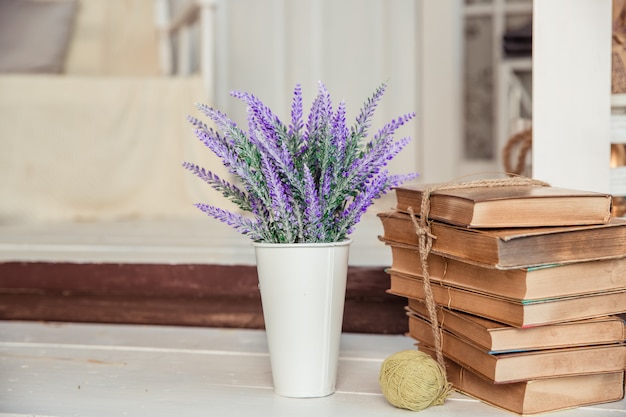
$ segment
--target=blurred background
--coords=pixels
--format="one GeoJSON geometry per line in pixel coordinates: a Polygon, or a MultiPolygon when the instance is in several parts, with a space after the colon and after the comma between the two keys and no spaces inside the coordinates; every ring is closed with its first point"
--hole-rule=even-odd
{"type": "MultiPolygon", "coordinates": [[[[419,172],[422,182],[446,181],[473,172],[499,172],[504,169],[502,151],[511,135],[528,130],[532,114],[532,0],[448,0],[444,1],[360,0],[0,0],[0,223],[58,220],[84,221],[117,219],[199,217],[191,203],[198,201],[227,205],[207,187],[180,167],[182,161],[197,162],[226,177],[219,161],[195,139],[185,116],[197,115],[194,102],[210,104],[245,124],[245,105],[228,95],[233,90],[253,92],[286,120],[294,84],[302,84],[306,109],[316,92],[318,80],[327,86],[336,104],[345,99],[350,123],[362,104],[382,82],[388,82],[388,90],[377,112],[372,131],[397,115],[413,111],[419,116],[396,135],[413,137],[413,141],[392,164],[392,172],[419,172]]],[[[526,170],[530,156],[520,164],[520,171],[526,170]]]]}

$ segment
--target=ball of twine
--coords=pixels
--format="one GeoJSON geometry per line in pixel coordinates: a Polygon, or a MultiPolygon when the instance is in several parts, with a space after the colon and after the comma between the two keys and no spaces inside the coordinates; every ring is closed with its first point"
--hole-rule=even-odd
{"type": "Polygon", "coordinates": [[[444,370],[432,357],[425,353],[417,350],[406,350],[394,354],[387,358],[383,363],[380,370],[379,383],[382,391],[387,401],[396,407],[416,411],[420,411],[430,406],[443,404],[451,389],[451,385],[447,382],[444,370]]]}

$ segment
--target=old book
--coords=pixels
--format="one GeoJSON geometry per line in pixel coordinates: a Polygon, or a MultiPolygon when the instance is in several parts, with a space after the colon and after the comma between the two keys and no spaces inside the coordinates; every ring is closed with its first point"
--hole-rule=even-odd
{"type": "MultiPolygon", "coordinates": [[[[585,225],[606,223],[610,220],[612,199],[610,194],[536,185],[522,185],[518,186],[462,188],[436,191],[430,194],[430,213],[429,218],[465,227],[488,228],[585,225]]],[[[417,185],[395,187],[398,210],[406,212],[410,206],[415,213],[419,215],[423,190],[430,185],[417,185]]]]}
{"type": "MultiPolygon", "coordinates": [[[[624,257],[626,253],[626,219],[612,218],[608,223],[601,225],[495,229],[469,229],[433,221],[431,225],[431,233],[437,238],[433,240],[432,253],[488,267],[503,269],[521,268],[547,265],[624,257]]],[[[380,239],[387,243],[402,243],[417,246],[419,242],[410,215],[399,212],[387,212],[378,214],[383,226],[384,234],[380,239]]]]}
{"type": "MultiPolygon", "coordinates": [[[[465,367],[495,383],[506,383],[536,379],[623,371],[626,355],[626,346],[620,343],[590,346],[517,352],[511,353],[492,354],[466,340],[462,339],[452,333],[442,330],[442,348],[444,355],[465,367]]],[[[411,336],[419,342],[419,346],[426,345],[432,348],[434,344],[434,339],[430,323],[421,319],[412,321],[411,336]]]]}
{"type": "MultiPolygon", "coordinates": [[[[501,297],[497,297],[438,284],[431,282],[431,287],[436,303],[457,310],[487,318],[498,322],[520,328],[551,324],[616,314],[626,312],[626,289],[577,296],[538,300],[519,300],[501,297]]],[[[422,279],[387,269],[390,279],[390,287],[388,292],[408,299],[409,307],[425,299],[422,279]]]]}
{"type": "MultiPolygon", "coordinates": [[[[431,253],[428,258],[429,278],[433,281],[447,285],[510,298],[523,299],[537,299],[558,297],[626,288],[626,256],[621,258],[547,266],[506,269],[489,268],[437,255],[431,253]]],[[[392,255],[392,270],[412,275],[422,276],[422,269],[418,250],[413,246],[403,244],[389,243],[392,255]]]]}
{"type": "MultiPolygon", "coordinates": [[[[590,405],[618,401],[624,398],[624,372],[616,372],[570,376],[532,380],[503,384],[496,384],[492,382],[451,360],[446,357],[447,378],[456,390],[486,403],[518,414],[527,415],[549,412],[590,405]]],[[[435,358],[434,350],[423,347],[419,348],[435,358]]]]}
{"type": "MultiPolygon", "coordinates": [[[[515,351],[525,351],[578,346],[583,346],[619,343],[624,342],[624,323],[618,316],[604,316],[596,318],[527,328],[518,328],[509,326],[480,317],[438,306],[438,322],[442,328],[462,338],[491,353],[501,353],[515,351]]],[[[407,314],[409,318],[409,334],[414,324],[420,325],[419,320],[429,320],[428,311],[424,303],[412,303],[412,307],[407,307],[407,314]]]]}

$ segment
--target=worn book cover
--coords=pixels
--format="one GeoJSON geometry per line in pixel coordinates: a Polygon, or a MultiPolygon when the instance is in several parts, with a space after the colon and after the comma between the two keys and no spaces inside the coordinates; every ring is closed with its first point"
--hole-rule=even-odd
{"type": "MultiPolygon", "coordinates": [[[[602,292],[576,296],[537,300],[519,300],[508,298],[498,297],[438,284],[433,282],[431,288],[436,304],[483,317],[515,327],[531,327],[616,314],[626,312],[626,289],[602,292]]],[[[423,281],[419,278],[387,269],[390,279],[389,293],[407,298],[409,307],[425,299],[423,281]]]]}
{"type": "MultiPolygon", "coordinates": [[[[465,367],[495,383],[506,383],[536,379],[623,371],[626,355],[626,345],[619,343],[587,346],[493,354],[482,348],[443,329],[442,333],[442,347],[444,355],[465,367]]],[[[433,332],[430,323],[424,320],[417,318],[413,323],[411,334],[421,345],[434,346],[433,332]]]]}
{"type": "MultiPolygon", "coordinates": [[[[527,328],[518,328],[506,325],[481,317],[453,310],[438,305],[437,310],[439,324],[442,328],[459,337],[467,340],[492,354],[519,351],[526,351],[578,346],[585,346],[618,343],[624,342],[624,325],[622,319],[616,316],[603,316],[595,318],[527,328]]],[[[412,303],[410,307],[405,307],[409,318],[409,335],[413,325],[420,325],[419,320],[429,320],[429,313],[424,303],[412,303]]]]}
{"type": "MultiPolygon", "coordinates": [[[[504,297],[520,299],[537,299],[559,297],[620,289],[626,288],[626,257],[603,260],[510,269],[494,269],[430,253],[427,260],[430,280],[446,285],[504,297]]],[[[423,273],[418,250],[415,246],[392,242],[388,242],[392,255],[392,270],[421,277],[423,273]]]]}
{"type": "MultiPolygon", "coordinates": [[[[549,412],[590,405],[618,401],[624,398],[624,372],[613,372],[539,379],[502,384],[497,384],[462,366],[446,357],[446,368],[448,381],[452,384],[457,391],[482,401],[490,405],[523,415],[530,415],[549,412]]],[[[435,354],[433,350],[424,346],[419,346],[421,350],[435,358],[435,354]]]]}
{"type": "MultiPolygon", "coordinates": [[[[600,225],[494,229],[470,229],[433,221],[431,225],[431,233],[435,236],[433,240],[432,253],[492,268],[508,269],[616,258],[624,257],[626,253],[626,219],[612,218],[608,223],[600,225]]],[[[386,243],[402,243],[418,247],[418,237],[411,215],[395,211],[378,214],[383,226],[384,235],[379,238],[386,243]]]]}
{"type": "MultiPolygon", "coordinates": [[[[602,193],[537,185],[516,185],[514,186],[460,188],[433,191],[430,195],[430,211],[429,218],[465,227],[485,228],[561,226],[599,224],[608,222],[611,216],[612,195],[602,193]]],[[[419,215],[424,189],[433,185],[408,185],[395,188],[398,210],[406,212],[410,208],[419,215]]]]}

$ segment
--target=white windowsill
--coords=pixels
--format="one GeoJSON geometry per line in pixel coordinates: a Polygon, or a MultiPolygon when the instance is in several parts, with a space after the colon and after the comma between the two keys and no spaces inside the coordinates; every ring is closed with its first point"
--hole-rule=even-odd
{"type": "MultiPolygon", "coordinates": [[[[176,220],[172,219],[119,221],[26,223],[0,224],[0,262],[29,261],[84,263],[93,262],[182,264],[186,263],[207,264],[230,264],[251,265],[255,264],[253,248],[249,239],[216,220],[209,218],[202,218],[193,220],[176,220]]],[[[382,224],[373,212],[367,212],[351,236],[350,264],[357,266],[389,266],[391,261],[390,250],[376,237],[382,233],[382,224]]]]}

